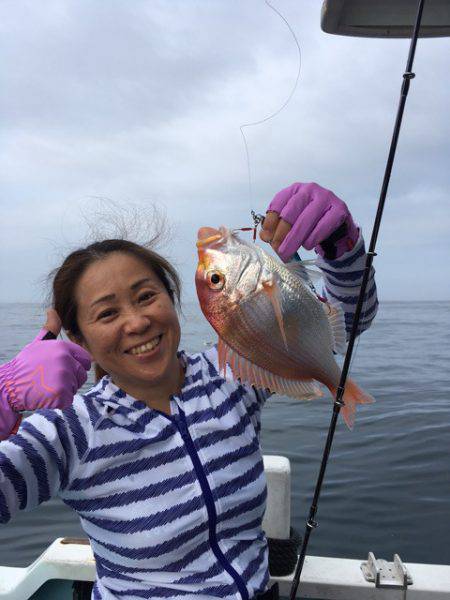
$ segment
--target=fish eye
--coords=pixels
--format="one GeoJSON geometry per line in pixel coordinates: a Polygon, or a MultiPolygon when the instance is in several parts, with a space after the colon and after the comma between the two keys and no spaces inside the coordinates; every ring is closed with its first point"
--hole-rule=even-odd
{"type": "Polygon", "coordinates": [[[211,271],[207,273],[207,280],[211,289],[218,290],[222,289],[224,287],[225,281],[223,274],[217,271],[211,271]]]}

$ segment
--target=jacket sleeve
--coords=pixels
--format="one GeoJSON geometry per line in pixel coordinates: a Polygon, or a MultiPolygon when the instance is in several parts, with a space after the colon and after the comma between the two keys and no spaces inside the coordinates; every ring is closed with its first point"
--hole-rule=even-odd
{"type": "Polygon", "coordinates": [[[50,409],[37,411],[27,418],[23,420],[17,434],[0,443],[0,523],[6,523],[20,510],[30,510],[55,496],[66,486],[82,455],[83,449],[83,436],[75,410],[71,407],[63,411],[50,409]]]}
{"type": "MultiPolygon", "coordinates": [[[[344,311],[346,328],[348,338],[350,333],[365,267],[366,253],[363,239],[361,234],[353,249],[335,260],[328,260],[319,256],[317,260],[317,266],[321,269],[324,279],[324,287],[322,293],[331,304],[340,304],[344,311]]],[[[377,292],[375,280],[375,271],[372,266],[366,291],[357,333],[359,334],[369,328],[377,312],[378,306],[377,292]]]]}

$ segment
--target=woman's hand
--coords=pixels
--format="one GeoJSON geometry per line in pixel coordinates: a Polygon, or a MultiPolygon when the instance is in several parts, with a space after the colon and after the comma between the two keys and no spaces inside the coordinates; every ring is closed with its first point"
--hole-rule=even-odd
{"type": "Polygon", "coordinates": [[[260,233],[260,237],[263,241],[268,242],[284,262],[288,262],[301,246],[310,251],[313,247],[316,252],[325,258],[331,260],[338,258],[343,254],[353,248],[359,236],[359,232],[345,203],[330,191],[314,183],[295,183],[276,194],[269,206],[260,233]]]}
{"type": "Polygon", "coordinates": [[[65,408],[70,406],[77,391],[86,381],[91,362],[89,354],[81,347],[71,342],[44,338],[50,332],[57,336],[61,329],[61,322],[58,315],[54,309],[48,309],[46,323],[35,339],[29,344],[11,361],[0,366],[0,440],[8,437],[18,420],[20,411],[31,411],[41,408],[65,408]]]}

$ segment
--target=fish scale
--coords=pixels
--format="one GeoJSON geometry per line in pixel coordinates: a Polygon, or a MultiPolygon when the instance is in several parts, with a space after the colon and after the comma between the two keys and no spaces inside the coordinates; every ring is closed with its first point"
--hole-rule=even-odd
{"type": "MultiPolygon", "coordinates": [[[[323,347],[332,345],[332,336],[322,306],[300,280],[294,276],[285,268],[280,268],[270,256],[266,255],[269,267],[280,276],[283,319],[288,345],[286,349],[278,323],[273,318],[273,306],[268,297],[257,293],[254,301],[251,296],[239,305],[239,312],[230,323],[230,329],[235,332],[235,336],[230,336],[231,347],[248,358],[269,371],[275,369],[278,374],[283,374],[286,378],[295,379],[303,376],[308,379],[327,379],[326,370],[320,367],[318,355],[323,347]],[[303,345],[298,342],[314,321],[322,321],[324,326],[314,331],[313,344],[303,345]],[[252,335],[267,345],[267,337],[269,337],[272,352],[269,354],[265,348],[256,344],[254,350],[246,350],[247,340],[252,335]],[[241,335],[236,334],[242,328],[241,335]],[[297,310],[301,304],[302,310],[297,310]]],[[[334,375],[333,382],[339,381],[339,370],[331,365],[327,365],[334,375]]]]}

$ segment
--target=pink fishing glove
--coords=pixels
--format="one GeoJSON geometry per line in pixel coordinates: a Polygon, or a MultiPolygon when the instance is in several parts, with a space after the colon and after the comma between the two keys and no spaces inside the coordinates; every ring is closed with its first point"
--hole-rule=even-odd
{"type": "MultiPolygon", "coordinates": [[[[20,418],[19,411],[31,411],[41,408],[65,408],[71,405],[74,396],[79,388],[86,380],[91,364],[90,356],[83,348],[72,342],[53,339],[42,339],[50,334],[48,328],[43,328],[35,339],[29,344],[11,361],[0,366],[0,439],[5,439],[11,434],[20,418]]],[[[61,325],[59,321],[59,327],[52,327],[51,331],[59,333],[61,325]]]]}
{"type": "Polygon", "coordinates": [[[313,249],[324,258],[334,260],[353,248],[359,236],[359,231],[345,203],[330,191],[314,183],[295,183],[276,194],[268,208],[268,213],[263,225],[260,235],[262,240],[269,242],[284,262],[288,262],[301,246],[308,250],[313,249]]]}

